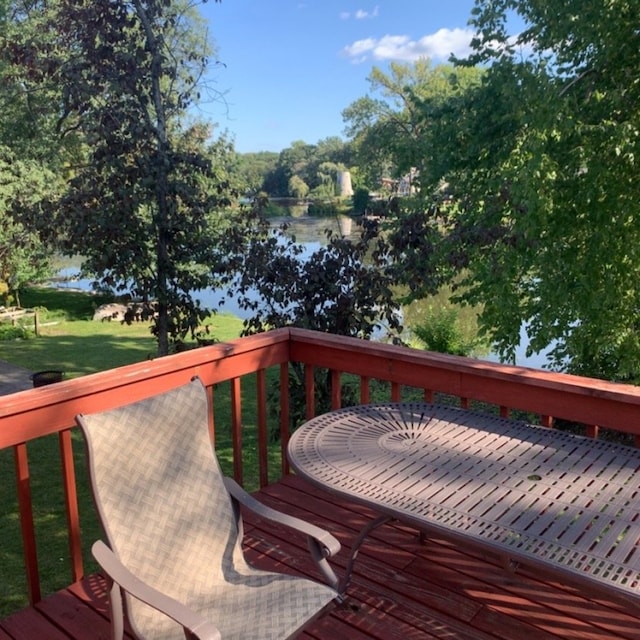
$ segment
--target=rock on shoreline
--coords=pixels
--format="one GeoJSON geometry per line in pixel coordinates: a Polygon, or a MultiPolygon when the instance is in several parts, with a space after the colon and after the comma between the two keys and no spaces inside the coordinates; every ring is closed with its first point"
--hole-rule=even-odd
{"type": "Polygon", "coordinates": [[[110,303],[102,305],[95,310],[93,317],[93,321],[116,321],[129,324],[133,322],[149,321],[153,319],[156,313],[155,305],[152,303],[131,302],[126,304],[122,303],[110,303]]]}

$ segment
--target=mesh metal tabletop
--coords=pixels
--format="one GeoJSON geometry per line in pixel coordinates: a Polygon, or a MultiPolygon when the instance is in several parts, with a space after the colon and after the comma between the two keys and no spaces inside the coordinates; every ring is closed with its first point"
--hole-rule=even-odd
{"type": "Polygon", "coordinates": [[[298,474],[320,486],[367,504],[380,512],[465,542],[473,541],[518,561],[541,563],[546,569],[598,586],[616,590],[620,595],[636,597],[640,594],[640,450],[634,448],[456,408],[418,403],[354,406],[318,416],[300,427],[291,437],[288,450],[290,462],[298,474]]]}

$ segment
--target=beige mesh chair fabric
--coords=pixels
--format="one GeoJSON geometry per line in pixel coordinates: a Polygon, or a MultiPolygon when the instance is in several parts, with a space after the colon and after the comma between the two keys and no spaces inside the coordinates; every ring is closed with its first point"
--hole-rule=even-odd
{"type": "MultiPolygon", "coordinates": [[[[290,637],[337,596],[332,587],[307,579],[257,570],[246,562],[241,549],[242,526],[220,470],[209,436],[207,395],[202,383],[196,379],[187,385],[120,408],[77,418],[86,439],[92,488],[107,540],[117,560],[147,586],[184,605],[200,619],[210,621],[211,637],[265,640],[290,637]]],[[[125,605],[134,632],[141,638],[157,640],[185,638],[183,627],[165,614],[133,597],[125,591],[125,605]]],[[[119,590],[112,591],[112,608],[118,609],[119,590]]]]}

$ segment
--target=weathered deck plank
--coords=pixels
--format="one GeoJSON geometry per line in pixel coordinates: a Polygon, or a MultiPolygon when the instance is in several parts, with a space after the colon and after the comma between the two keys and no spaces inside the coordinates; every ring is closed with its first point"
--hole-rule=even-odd
{"type": "MultiPolygon", "coordinates": [[[[640,640],[640,611],[612,601],[587,598],[571,587],[539,580],[534,571],[523,570],[514,574],[504,571],[497,559],[455,548],[445,541],[431,539],[421,544],[415,531],[393,522],[377,529],[365,543],[358,557],[347,603],[314,622],[300,637],[306,640],[514,640],[640,640]]],[[[35,607],[19,612],[0,622],[0,640],[30,640],[37,638],[56,640],[108,640],[108,630],[105,583],[99,576],[89,576],[83,581],[47,598],[35,607]]],[[[345,546],[333,563],[339,573],[346,565],[349,545],[359,529],[372,515],[367,509],[339,500],[292,476],[263,490],[260,497],[268,503],[326,527],[338,537],[345,546]]],[[[307,560],[305,540],[250,516],[246,524],[246,539],[249,555],[260,566],[285,568],[302,574],[315,575],[313,565],[307,560]]]]}

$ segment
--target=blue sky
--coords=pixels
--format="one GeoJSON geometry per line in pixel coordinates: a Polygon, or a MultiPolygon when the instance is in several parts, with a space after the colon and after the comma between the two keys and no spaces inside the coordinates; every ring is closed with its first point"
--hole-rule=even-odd
{"type": "Polygon", "coordinates": [[[410,62],[421,56],[428,56],[434,63],[445,62],[452,52],[460,55],[466,53],[472,34],[467,24],[473,4],[473,0],[282,0],[223,0],[220,4],[210,0],[200,8],[208,23],[210,33],[218,48],[218,59],[226,65],[210,69],[209,78],[213,89],[224,97],[203,104],[201,116],[229,132],[234,139],[237,152],[280,151],[297,139],[313,144],[329,136],[345,137],[341,111],[369,91],[367,78],[373,66],[384,68],[392,61],[410,62]]]}

